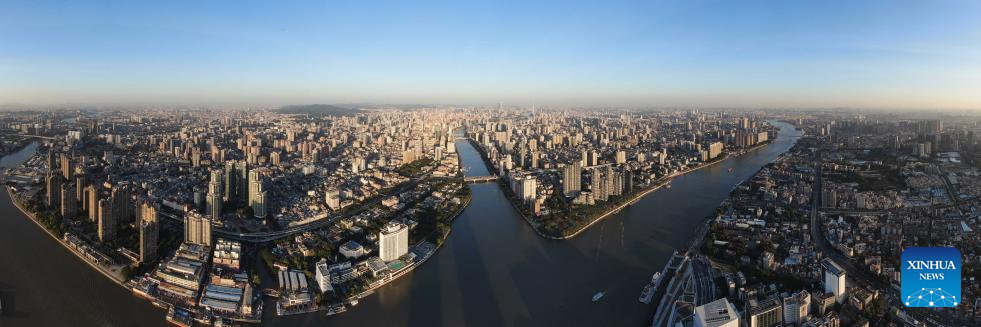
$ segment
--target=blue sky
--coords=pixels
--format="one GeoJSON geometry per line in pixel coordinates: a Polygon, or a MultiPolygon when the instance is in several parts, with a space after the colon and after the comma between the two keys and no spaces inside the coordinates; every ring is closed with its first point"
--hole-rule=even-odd
{"type": "Polygon", "coordinates": [[[744,107],[981,108],[981,1],[608,1],[586,2],[556,1],[390,1],[296,1],[274,2],[168,1],[153,4],[130,1],[4,1],[0,3],[0,103],[50,104],[65,103],[120,104],[260,104],[373,102],[378,103],[510,103],[517,104],[744,107]]]}

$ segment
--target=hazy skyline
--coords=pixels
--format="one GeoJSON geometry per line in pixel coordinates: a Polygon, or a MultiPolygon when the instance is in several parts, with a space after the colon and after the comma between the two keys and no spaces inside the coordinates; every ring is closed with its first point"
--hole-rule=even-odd
{"type": "Polygon", "coordinates": [[[564,2],[433,2],[269,3],[222,2],[138,3],[26,1],[0,4],[0,103],[47,104],[67,103],[112,104],[246,104],[269,105],[296,103],[529,103],[565,105],[748,107],[826,107],[980,109],[981,102],[981,1],[933,2],[906,1],[738,2],[709,1],[568,3],[564,2]]]}

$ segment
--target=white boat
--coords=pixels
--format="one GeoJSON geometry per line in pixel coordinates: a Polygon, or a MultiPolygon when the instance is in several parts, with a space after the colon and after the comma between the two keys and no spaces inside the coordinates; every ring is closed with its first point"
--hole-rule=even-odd
{"type": "Polygon", "coordinates": [[[592,302],[596,302],[600,300],[605,294],[605,292],[601,291],[594,294],[594,296],[592,298],[592,302]]]}
{"type": "Polygon", "coordinates": [[[652,277],[651,282],[652,284],[656,284],[658,280],[661,276],[661,273],[659,272],[655,272],[655,273],[652,277]]]}

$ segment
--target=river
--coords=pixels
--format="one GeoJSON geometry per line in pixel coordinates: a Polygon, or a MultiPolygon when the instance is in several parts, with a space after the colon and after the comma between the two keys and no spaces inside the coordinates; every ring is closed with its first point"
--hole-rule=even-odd
{"type": "MultiPolygon", "coordinates": [[[[733,186],[753,175],[758,169],[790,148],[801,135],[791,125],[776,123],[781,129],[780,135],[772,144],[745,155],[674,179],[672,188],[656,191],[615,215],[607,218],[571,240],[554,241],[541,238],[518,216],[496,184],[472,184],[473,200],[454,223],[452,233],[438,253],[415,271],[384,287],[344,314],[328,317],[318,314],[284,317],[266,321],[263,325],[276,326],[314,325],[321,326],[508,326],[597,325],[635,326],[648,325],[655,309],[638,302],[639,293],[654,272],[661,269],[673,251],[686,245],[698,227],[728,195],[733,186]],[[594,303],[590,297],[599,290],[607,293],[601,301],[594,303]]],[[[13,295],[16,312],[3,320],[26,325],[114,325],[119,326],[164,324],[163,312],[105,279],[48,237],[12,207],[6,196],[2,196],[0,224],[0,290],[13,295]]],[[[487,175],[487,171],[477,152],[467,142],[457,141],[457,148],[470,175],[487,175]]]]}
{"type": "MultiPolygon", "coordinates": [[[[574,239],[557,241],[540,238],[513,209],[496,183],[470,185],[474,196],[470,205],[453,224],[452,234],[436,255],[409,275],[378,291],[344,314],[328,317],[318,315],[282,318],[268,324],[276,326],[304,325],[365,326],[630,326],[649,325],[655,309],[638,301],[641,290],[654,272],[662,268],[674,250],[685,246],[702,223],[728,195],[733,186],[750,177],[761,167],[789,149],[802,134],[789,124],[774,122],[782,130],[772,144],[739,157],[675,178],[671,188],[653,192],[633,205],[591,227],[574,239]],[[597,291],[607,291],[602,301],[594,303],[590,299],[597,291]]],[[[458,141],[457,148],[469,175],[489,175],[478,154],[468,142],[458,141]]]]}

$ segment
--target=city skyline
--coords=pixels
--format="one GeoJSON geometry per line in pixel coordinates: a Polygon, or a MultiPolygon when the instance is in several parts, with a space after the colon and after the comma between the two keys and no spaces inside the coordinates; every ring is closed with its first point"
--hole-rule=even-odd
{"type": "Polygon", "coordinates": [[[981,5],[972,2],[902,3],[885,2],[792,4],[766,2],[722,3],[527,3],[327,4],[310,2],[285,6],[233,3],[120,4],[36,2],[4,5],[0,20],[0,104],[51,105],[70,103],[97,105],[247,105],[270,106],[300,103],[499,103],[552,106],[807,108],[845,107],[875,109],[981,109],[981,98],[974,89],[981,84],[981,28],[976,27],[981,5]]]}

